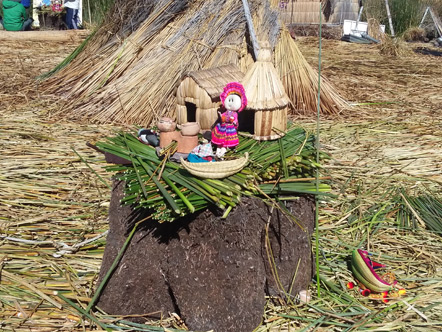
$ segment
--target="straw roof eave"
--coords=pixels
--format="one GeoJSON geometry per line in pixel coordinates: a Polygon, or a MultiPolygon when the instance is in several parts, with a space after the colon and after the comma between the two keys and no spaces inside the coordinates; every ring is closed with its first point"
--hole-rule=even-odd
{"type": "Polygon", "coordinates": [[[246,110],[261,111],[276,111],[281,110],[289,107],[288,106],[287,104],[286,106],[280,107],[269,108],[267,107],[258,107],[248,106],[245,108],[246,110]]]}
{"type": "Polygon", "coordinates": [[[289,101],[287,96],[286,98],[282,97],[284,98],[272,99],[274,100],[260,101],[249,101],[248,99],[247,109],[259,111],[265,110],[270,111],[274,110],[283,109],[289,106],[289,101]]]}
{"type": "Polygon", "coordinates": [[[220,95],[225,85],[230,82],[237,81],[243,81],[244,75],[237,66],[232,64],[222,66],[198,71],[189,72],[186,76],[191,78],[203,89],[208,93],[212,100],[216,101],[220,101],[220,95]]]}

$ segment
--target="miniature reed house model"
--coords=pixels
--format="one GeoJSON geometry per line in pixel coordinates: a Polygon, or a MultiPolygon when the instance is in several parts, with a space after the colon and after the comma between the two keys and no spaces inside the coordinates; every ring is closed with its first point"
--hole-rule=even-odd
{"type": "MultiPolygon", "coordinates": [[[[272,52],[268,43],[262,41],[257,60],[247,72],[242,82],[245,90],[248,102],[247,110],[252,112],[254,118],[247,120],[254,122],[253,131],[253,138],[259,140],[272,140],[283,136],[287,128],[287,119],[289,99],[285,91],[284,87],[272,62],[272,52]]],[[[239,123],[246,120],[240,118],[239,123]]]]}
{"type": "Polygon", "coordinates": [[[232,64],[209,69],[191,72],[184,77],[179,86],[177,92],[177,124],[181,125],[188,122],[197,122],[200,124],[201,132],[210,131],[212,126],[216,121],[218,117],[218,111],[221,105],[220,99],[220,95],[225,85],[229,82],[237,81],[241,82],[245,75],[240,71],[238,67],[232,64]]]}
{"type": "Polygon", "coordinates": [[[252,134],[254,139],[261,140],[272,140],[283,136],[287,128],[287,118],[289,99],[277,72],[272,62],[272,52],[268,43],[263,42],[258,56],[258,60],[253,64],[245,75],[234,65],[228,65],[189,73],[180,84],[177,91],[177,123],[181,125],[188,122],[199,122],[202,132],[210,130],[218,118],[218,111],[221,107],[220,96],[224,86],[229,82],[241,82],[244,87],[248,102],[247,108],[239,116],[239,131],[246,131],[252,134]]]}

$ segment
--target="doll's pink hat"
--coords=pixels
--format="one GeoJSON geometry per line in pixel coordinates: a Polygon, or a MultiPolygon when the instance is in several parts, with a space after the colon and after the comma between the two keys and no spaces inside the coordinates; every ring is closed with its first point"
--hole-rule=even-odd
{"type": "Polygon", "coordinates": [[[241,112],[247,105],[247,100],[245,92],[243,85],[237,82],[230,82],[225,86],[223,91],[220,96],[223,105],[228,95],[232,94],[236,94],[240,96],[241,100],[241,106],[238,112],[241,112]]]}

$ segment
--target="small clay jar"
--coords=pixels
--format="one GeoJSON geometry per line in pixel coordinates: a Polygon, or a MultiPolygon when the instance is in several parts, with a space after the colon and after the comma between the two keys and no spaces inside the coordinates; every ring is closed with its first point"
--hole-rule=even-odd
{"type": "Polygon", "coordinates": [[[176,122],[174,122],[171,118],[165,117],[161,117],[158,122],[157,125],[157,126],[161,133],[162,132],[170,132],[175,130],[176,128],[176,122]]]}
{"type": "Polygon", "coordinates": [[[181,134],[184,136],[194,136],[198,134],[200,130],[200,126],[198,122],[188,122],[181,125],[181,134]]]}

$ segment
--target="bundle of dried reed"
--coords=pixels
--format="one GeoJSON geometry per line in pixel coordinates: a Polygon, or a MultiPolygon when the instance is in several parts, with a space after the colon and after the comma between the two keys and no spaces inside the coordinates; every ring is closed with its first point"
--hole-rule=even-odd
{"type": "MultiPolygon", "coordinates": [[[[125,123],[149,125],[163,115],[174,116],[176,105],[176,88],[184,74],[195,70],[228,64],[238,64],[245,72],[252,63],[246,41],[247,33],[243,8],[240,2],[231,0],[219,1],[194,1],[191,5],[184,1],[160,0],[150,7],[150,15],[141,23],[137,29],[124,38],[128,31],[123,29],[118,33],[124,41],[119,41],[118,36],[110,38],[100,29],[80,54],[77,59],[51,79],[43,84],[47,92],[64,96],[67,100],[66,104],[55,116],[84,121],[103,123],[125,123]]],[[[298,68],[312,79],[316,75],[294,45],[284,39],[279,41],[293,56],[281,56],[275,60],[283,70],[280,74],[284,76],[285,85],[298,85],[291,72],[292,68],[298,68]]],[[[259,30],[266,40],[276,43],[278,30],[278,17],[276,12],[271,10],[267,0],[259,0],[251,2],[255,12],[255,19],[264,8],[267,15],[261,15],[261,21],[265,22],[259,30]]],[[[315,110],[314,103],[316,92],[308,80],[296,94],[288,93],[293,103],[300,99],[305,105],[305,114],[315,110]]],[[[344,103],[331,87],[326,85],[321,107],[325,113],[337,113],[344,103]]]]}
{"type": "Polygon", "coordinates": [[[377,40],[379,40],[381,43],[385,41],[385,34],[381,29],[380,24],[378,20],[374,18],[369,18],[368,21],[368,33],[369,35],[377,40]]]}
{"type": "Polygon", "coordinates": [[[403,35],[404,40],[407,42],[424,42],[426,38],[426,33],[425,29],[418,27],[411,27],[405,31],[403,35]]]}
{"type": "MultiPolygon", "coordinates": [[[[291,37],[289,31],[285,28],[282,32],[275,50],[275,60],[276,68],[279,73],[287,94],[292,102],[292,106],[295,113],[304,115],[313,113],[317,108],[318,82],[318,74],[307,62],[301,53],[293,39],[291,37]]],[[[321,93],[320,108],[322,113],[327,114],[337,114],[347,105],[344,100],[330,84],[327,80],[321,77],[321,93]]]]}
{"type": "MultiPolygon", "coordinates": [[[[182,6],[170,1],[161,1],[155,5],[153,12],[143,24],[123,42],[121,46],[100,62],[96,62],[92,68],[88,66],[70,67],[50,83],[49,91],[67,93],[69,98],[76,101],[76,107],[70,107],[68,112],[63,109],[63,115],[81,120],[85,119],[96,122],[136,123],[149,124],[161,115],[171,115],[175,108],[175,89],[184,73],[206,67],[206,62],[212,63],[221,57],[213,52],[218,48],[225,54],[221,59],[227,63],[238,62],[238,56],[223,49],[228,47],[222,42],[226,37],[244,28],[244,20],[241,5],[234,1],[229,0],[225,2],[210,2],[198,1],[184,13],[179,16],[182,6]],[[230,53],[230,59],[224,56],[230,53]]],[[[108,53],[108,46],[104,44],[104,54],[108,53]]],[[[233,39],[225,39],[230,43],[233,39]]]]}
{"type": "Polygon", "coordinates": [[[394,38],[386,35],[383,41],[379,46],[379,48],[380,54],[388,56],[392,56],[397,57],[402,56],[411,51],[406,44],[402,38],[394,38]]]}

